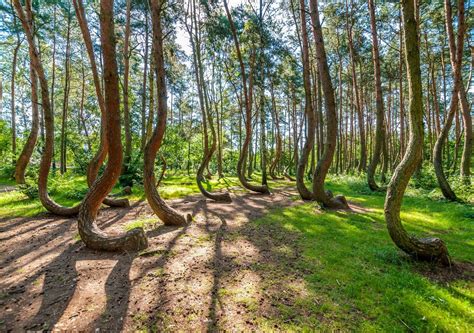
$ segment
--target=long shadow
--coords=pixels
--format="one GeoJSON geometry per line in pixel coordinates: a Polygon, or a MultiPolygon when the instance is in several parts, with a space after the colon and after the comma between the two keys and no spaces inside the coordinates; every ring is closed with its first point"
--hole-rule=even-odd
{"type": "Polygon", "coordinates": [[[109,275],[105,284],[107,303],[105,311],[96,321],[91,327],[95,327],[104,326],[113,331],[120,331],[123,326],[123,322],[118,318],[125,318],[128,306],[128,301],[130,293],[130,282],[128,277],[129,271],[135,255],[126,253],[119,254],[113,253],[99,253],[86,248],[78,242],[70,246],[45,268],[42,271],[45,275],[42,294],[43,296],[40,308],[35,315],[23,328],[27,330],[50,330],[54,328],[65,312],[72,299],[73,295],[77,292],[78,273],[76,269],[76,265],[78,261],[116,260],[114,267],[109,275]]]}
{"type": "Polygon", "coordinates": [[[28,254],[35,250],[44,246],[52,240],[65,234],[65,233],[71,226],[75,222],[72,218],[58,224],[53,228],[49,229],[47,233],[42,237],[38,237],[42,235],[34,235],[37,237],[25,239],[22,243],[16,244],[16,248],[20,248],[11,255],[5,258],[0,264],[2,266],[8,263],[16,260],[23,256],[28,254]]]}
{"type": "MultiPolygon", "coordinates": [[[[226,220],[221,217],[216,213],[211,214],[215,216],[222,222],[219,228],[215,233],[213,266],[213,283],[211,291],[211,300],[209,308],[209,319],[207,327],[207,332],[214,332],[218,330],[217,307],[218,303],[222,306],[221,300],[219,294],[219,289],[221,288],[222,270],[222,260],[223,256],[222,249],[222,244],[225,232],[226,232],[227,226],[226,220]]],[[[209,227],[208,220],[206,220],[206,228],[210,234],[212,232],[209,227]]],[[[204,206],[204,210],[207,211],[207,206],[204,206]]]]}
{"type": "MultiPolygon", "coordinates": [[[[19,232],[15,232],[15,233],[11,235],[6,237],[0,238],[0,241],[6,241],[16,237],[20,236],[29,232],[34,232],[32,231],[40,230],[52,222],[57,221],[54,219],[47,219],[43,222],[38,224],[32,224],[32,226],[25,229],[19,232]]],[[[0,228],[0,233],[7,232],[14,228],[13,227],[9,227],[4,229],[0,228]]],[[[22,219],[22,224],[28,221],[27,217],[26,219],[22,219]]],[[[17,227],[20,224],[16,224],[17,227]]]]}

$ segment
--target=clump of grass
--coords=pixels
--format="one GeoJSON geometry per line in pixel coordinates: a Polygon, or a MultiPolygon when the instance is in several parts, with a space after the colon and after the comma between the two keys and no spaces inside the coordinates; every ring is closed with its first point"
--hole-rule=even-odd
{"type": "Polygon", "coordinates": [[[158,219],[154,218],[144,218],[142,219],[134,220],[134,221],[127,223],[124,227],[124,231],[129,231],[136,228],[143,228],[144,230],[148,230],[152,228],[156,225],[158,219]]]}

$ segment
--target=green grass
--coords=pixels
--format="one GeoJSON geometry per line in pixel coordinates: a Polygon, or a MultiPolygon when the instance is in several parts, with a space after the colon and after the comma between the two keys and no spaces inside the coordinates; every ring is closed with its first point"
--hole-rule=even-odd
{"type": "MultiPolygon", "coordinates": [[[[85,195],[88,189],[85,177],[67,173],[62,176],[58,174],[50,177],[48,190],[52,198],[61,205],[70,206],[78,204],[85,195]]],[[[4,193],[0,193],[0,218],[5,217],[30,217],[46,211],[42,206],[39,199],[31,199],[20,190],[4,193]]],[[[165,199],[173,199],[199,193],[194,176],[190,176],[179,174],[164,178],[159,188],[160,195],[165,199]]],[[[214,191],[219,189],[232,188],[236,187],[233,191],[238,192],[239,180],[235,177],[228,177],[220,179],[215,176],[205,183],[205,188],[209,191],[214,191]]],[[[117,185],[111,192],[119,197],[127,197],[131,202],[145,199],[144,189],[142,185],[137,185],[132,188],[132,194],[126,196],[121,194],[121,188],[117,185]]],[[[269,181],[269,185],[274,188],[289,184],[281,181],[269,181]]],[[[14,182],[0,179],[0,184],[5,185],[14,185],[14,182]]],[[[259,176],[256,172],[254,176],[255,181],[258,182],[259,176]]]]}
{"type": "MultiPolygon", "coordinates": [[[[321,212],[311,203],[291,208],[274,211],[255,222],[261,227],[280,231],[282,235],[295,234],[303,256],[297,264],[299,270],[310,272],[303,277],[308,294],[297,301],[292,307],[279,303],[279,317],[270,319],[262,317],[259,321],[262,329],[278,325],[289,331],[349,329],[377,332],[427,331],[470,332],[474,326],[474,282],[460,280],[447,283],[434,282],[417,272],[418,267],[432,268],[429,264],[415,263],[409,260],[395,248],[387,232],[383,214],[384,194],[361,194],[365,187],[361,181],[354,178],[345,181],[333,177],[328,186],[336,193],[344,193],[349,200],[371,210],[362,214],[330,211],[321,212]]],[[[445,241],[453,260],[474,262],[474,207],[466,205],[432,200],[417,196],[409,192],[404,201],[402,219],[406,229],[419,235],[437,235],[445,241]]]]}

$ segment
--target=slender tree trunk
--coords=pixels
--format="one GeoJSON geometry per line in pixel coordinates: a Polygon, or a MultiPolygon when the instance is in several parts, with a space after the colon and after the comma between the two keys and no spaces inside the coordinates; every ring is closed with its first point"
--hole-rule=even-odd
{"type": "Polygon", "coordinates": [[[325,103],[327,115],[326,124],[326,133],[324,145],[324,150],[321,159],[318,161],[313,178],[313,190],[314,198],[321,204],[326,207],[335,208],[349,208],[346,199],[340,195],[333,197],[331,191],[324,191],[324,184],[326,175],[331,165],[333,157],[335,152],[337,135],[337,115],[334,92],[331,80],[326,54],[321,26],[319,16],[317,0],[310,0],[311,21],[312,21],[317,61],[325,103]]]}
{"type": "Polygon", "coordinates": [[[298,164],[296,175],[296,183],[299,194],[303,200],[310,200],[314,199],[314,195],[306,186],[304,182],[304,177],[309,155],[314,146],[315,132],[315,113],[313,109],[311,91],[310,69],[308,36],[306,24],[306,13],[305,2],[304,0],[300,0],[301,40],[301,48],[303,68],[303,79],[305,98],[304,115],[307,121],[307,127],[306,138],[298,164]]]}
{"type": "Polygon", "coordinates": [[[462,87],[462,77],[461,77],[464,34],[465,27],[464,22],[464,0],[458,0],[458,16],[459,24],[458,28],[457,41],[455,39],[452,20],[452,10],[450,0],[445,0],[446,28],[448,36],[451,62],[454,68],[453,79],[454,83],[450,105],[448,113],[445,118],[445,122],[435,144],[433,152],[433,162],[435,171],[438,181],[441,190],[446,199],[454,201],[458,199],[451,188],[444,173],[442,159],[443,146],[448,137],[452,122],[457,110],[460,95],[459,91],[462,87]]]}
{"type": "Polygon", "coordinates": [[[359,132],[360,142],[360,160],[358,166],[358,171],[361,172],[365,171],[367,166],[367,149],[366,144],[364,124],[363,113],[363,109],[358,85],[356,71],[356,63],[352,32],[353,23],[349,23],[349,18],[347,17],[346,23],[347,27],[347,31],[349,44],[349,48],[351,61],[351,66],[353,86],[354,91],[355,95],[356,106],[358,119],[359,132]]]}
{"type": "Polygon", "coordinates": [[[68,10],[66,42],[65,70],[64,85],[64,89],[62,111],[61,134],[60,164],[60,173],[63,174],[67,171],[67,151],[66,153],[67,147],[66,141],[67,139],[67,122],[69,102],[70,82],[70,44],[71,22],[71,15],[69,10],[68,10]]]}
{"type": "Polygon", "coordinates": [[[386,221],[389,233],[395,244],[401,249],[418,260],[438,260],[445,264],[449,264],[449,257],[446,246],[443,241],[437,238],[431,238],[419,239],[409,235],[403,227],[400,217],[400,213],[403,195],[410,179],[422,157],[423,129],[423,114],[419,43],[414,10],[414,1],[410,0],[402,0],[402,4],[404,28],[404,38],[405,42],[407,71],[409,83],[409,123],[410,127],[408,148],[401,162],[396,169],[389,184],[384,207],[386,221]]]}
{"type": "MultiPolygon", "coordinates": [[[[16,91],[15,82],[17,66],[18,52],[21,45],[21,41],[18,32],[17,34],[17,43],[14,50],[13,55],[12,63],[11,86],[11,126],[12,132],[11,136],[12,144],[12,164],[15,165],[16,163],[17,148],[16,125],[16,106],[15,104],[16,100],[15,93],[16,91]]],[[[16,17],[14,14],[14,25],[16,28],[16,17]]]]}
{"type": "Polygon", "coordinates": [[[98,228],[95,222],[96,217],[101,204],[115,184],[119,178],[122,164],[122,149],[120,123],[119,81],[116,57],[116,51],[113,15],[113,0],[101,0],[100,7],[100,19],[101,41],[103,53],[104,83],[108,149],[108,162],[103,174],[91,187],[84,200],[79,214],[78,223],[79,234],[87,247],[97,250],[112,251],[131,251],[144,249],[148,246],[145,234],[142,228],[135,228],[120,236],[109,236],[98,228]]]}
{"type": "MultiPolygon", "coordinates": [[[[464,130],[464,140],[463,149],[460,168],[460,174],[465,184],[470,184],[470,170],[472,154],[473,134],[473,126],[471,112],[471,108],[468,102],[467,95],[461,76],[461,81],[459,93],[459,97],[460,101],[463,120],[464,130]]],[[[474,60],[474,53],[472,53],[472,56],[474,60]]],[[[470,85],[470,80],[468,80],[468,81],[470,85]]]]}
{"type": "Polygon", "coordinates": [[[400,19],[399,32],[400,35],[399,46],[400,51],[399,54],[399,107],[400,125],[399,123],[400,131],[400,159],[405,153],[405,115],[404,104],[403,81],[403,75],[404,71],[403,62],[403,35],[404,31],[402,29],[402,15],[400,11],[400,19]]]}
{"type": "Polygon", "coordinates": [[[224,0],[224,6],[229,21],[232,34],[240,67],[240,71],[243,88],[243,92],[245,101],[245,116],[246,114],[245,124],[246,134],[237,166],[237,173],[240,181],[244,187],[252,191],[262,193],[268,194],[269,190],[267,186],[263,185],[259,186],[250,184],[245,177],[244,172],[244,162],[247,155],[252,135],[252,95],[253,93],[252,74],[249,75],[249,87],[247,84],[247,77],[241,53],[240,46],[235,26],[227,4],[227,0],[224,0]]]}
{"type": "MultiPolygon", "coordinates": [[[[145,36],[144,59],[144,68],[142,84],[142,96],[141,104],[142,102],[141,115],[141,150],[143,153],[145,145],[147,141],[146,133],[147,125],[146,114],[147,88],[148,66],[148,13],[149,12],[145,11],[145,36]]],[[[150,113],[152,112],[150,109],[150,113]]]]}
{"type": "Polygon", "coordinates": [[[218,140],[217,155],[217,161],[218,175],[219,179],[224,177],[223,168],[223,151],[222,153],[223,148],[222,127],[224,112],[224,105],[222,84],[221,80],[221,76],[219,76],[219,94],[220,100],[219,104],[220,110],[216,109],[217,123],[217,136],[218,140]]]}
{"type": "Polygon", "coordinates": [[[124,61],[123,94],[123,117],[125,137],[125,147],[123,165],[122,170],[122,174],[127,174],[129,166],[131,162],[132,146],[132,142],[131,123],[129,105],[129,84],[130,62],[130,41],[131,29],[130,25],[131,17],[131,0],[127,0],[126,5],[126,16],[125,29],[124,44],[123,55],[124,61]]]}
{"type": "Polygon", "coordinates": [[[375,145],[371,161],[368,167],[367,176],[368,183],[371,190],[375,191],[380,189],[376,183],[374,177],[376,168],[379,163],[382,151],[384,139],[385,139],[384,109],[382,89],[380,63],[379,56],[377,32],[374,1],[372,0],[368,0],[370,18],[371,24],[372,42],[372,46],[374,69],[375,88],[376,96],[376,124],[375,145]]]}
{"type": "MultiPolygon", "coordinates": [[[[102,88],[92,43],[82,0],[73,0],[73,4],[75,8],[76,17],[78,21],[86,48],[90,63],[93,76],[93,80],[96,94],[101,116],[100,140],[98,149],[88,166],[86,176],[88,185],[90,188],[97,178],[100,169],[108,153],[106,110],[102,88]]],[[[117,207],[126,207],[130,205],[128,199],[112,199],[106,197],[103,202],[108,206],[117,207]]]]}
{"type": "MultiPolygon", "coordinates": [[[[49,196],[47,189],[47,182],[53,156],[54,144],[54,116],[51,108],[48,84],[46,78],[41,60],[38,53],[31,28],[28,23],[28,20],[22,7],[19,0],[14,0],[13,2],[18,16],[22,24],[25,34],[27,38],[30,50],[30,58],[32,62],[40,83],[42,106],[44,113],[44,119],[46,132],[45,135],[45,143],[40,165],[38,177],[38,189],[40,201],[47,210],[55,214],[65,216],[72,216],[78,213],[80,204],[70,208],[61,206],[54,202],[49,196]]],[[[29,17],[31,17],[31,8],[28,0],[26,8],[29,17]]]]}
{"type": "Polygon", "coordinates": [[[78,128],[79,134],[81,131],[81,125],[83,130],[86,137],[87,146],[89,151],[92,151],[92,146],[88,129],[84,116],[85,91],[86,87],[86,79],[84,67],[84,62],[81,55],[81,74],[82,78],[81,91],[80,105],[79,112],[79,121],[78,128]]]}
{"type": "MultiPolygon", "coordinates": [[[[18,160],[16,161],[15,174],[15,179],[17,184],[25,184],[25,174],[26,168],[30,161],[37,139],[39,128],[38,100],[38,85],[36,73],[33,65],[30,59],[30,70],[31,92],[31,101],[32,119],[31,130],[22,151],[19,156],[18,160]]],[[[33,32],[33,20],[29,16],[30,26],[33,32]]],[[[0,105],[1,103],[1,97],[0,99],[0,105]]]]}
{"type": "Polygon", "coordinates": [[[280,121],[279,116],[276,105],[274,90],[274,84],[272,79],[270,85],[271,99],[272,103],[271,114],[275,129],[275,154],[270,166],[269,171],[270,177],[275,180],[276,179],[282,179],[277,176],[277,171],[278,165],[281,159],[282,153],[282,140],[280,130],[280,121]]]}
{"type": "MultiPolygon", "coordinates": [[[[161,17],[163,8],[163,4],[162,0],[151,0],[151,7],[153,34],[153,51],[158,97],[157,102],[158,108],[157,112],[158,120],[151,137],[145,146],[144,163],[144,187],[146,196],[149,204],[157,216],[162,220],[165,225],[183,225],[187,222],[185,217],[169,206],[160,196],[157,190],[156,185],[154,167],[156,156],[161,146],[166,129],[167,115],[167,96],[165,70],[163,47],[163,38],[161,22],[161,17]]],[[[190,214],[186,219],[190,220],[190,214]]]]}

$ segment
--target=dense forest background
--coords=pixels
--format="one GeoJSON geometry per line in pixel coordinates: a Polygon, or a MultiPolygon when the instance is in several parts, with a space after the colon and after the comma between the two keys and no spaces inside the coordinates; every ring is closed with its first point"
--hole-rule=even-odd
{"type": "MultiPolygon", "coordinates": [[[[217,142],[216,153],[209,166],[221,174],[234,174],[243,138],[243,100],[238,61],[224,9],[217,2],[197,2],[193,3],[175,2],[168,5],[164,42],[168,92],[168,124],[162,154],[168,169],[194,173],[201,162],[204,148],[203,130],[208,132],[200,107],[198,84],[203,86],[208,110],[213,119],[217,142]],[[195,66],[202,70],[203,84],[195,80],[195,66]]],[[[275,157],[279,140],[278,162],[272,168],[272,173],[295,175],[298,156],[306,140],[305,105],[301,56],[300,15],[297,2],[271,1],[258,8],[258,4],[235,4],[232,13],[239,36],[244,60],[253,72],[253,139],[249,149],[248,173],[261,169],[263,151],[270,166],[275,157]]],[[[55,144],[53,170],[84,173],[98,146],[100,131],[100,114],[88,58],[72,3],[65,1],[32,2],[34,13],[34,34],[48,78],[55,121],[55,144]]],[[[331,173],[355,173],[365,171],[374,151],[376,132],[376,97],[373,66],[371,29],[366,2],[324,3],[320,4],[331,78],[335,89],[339,132],[331,173]]],[[[153,61],[151,57],[151,23],[146,2],[136,1],[132,4],[116,1],[117,61],[119,65],[123,135],[128,178],[125,183],[142,180],[137,172],[142,164],[142,153],[156,113],[156,90],[153,86],[153,61]]],[[[453,67],[450,61],[443,2],[421,2],[418,11],[420,26],[420,47],[424,113],[423,175],[435,185],[431,163],[435,142],[446,122],[453,84],[453,67]]],[[[8,3],[2,3],[1,32],[1,159],[16,161],[28,137],[32,123],[32,102],[28,47],[19,22],[8,3]]],[[[403,57],[400,6],[392,2],[382,2],[375,8],[380,60],[380,71],[386,126],[386,141],[381,165],[385,180],[399,162],[406,148],[408,132],[408,83],[403,57]]],[[[472,19],[468,2],[466,9],[466,31],[462,65],[462,90],[466,92],[455,115],[444,145],[442,163],[454,186],[462,187],[458,175],[469,175],[465,145],[466,123],[463,114],[470,113],[472,65],[472,19]]],[[[309,43],[309,71],[313,83],[312,101],[315,112],[315,146],[309,157],[309,174],[323,151],[325,114],[313,43],[309,43]]],[[[86,2],[85,7],[95,53],[99,51],[98,2],[86,2]]],[[[44,136],[43,115],[39,106],[39,140],[32,156],[32,169],[37,165],[44,136]]],[[[2,163],[5,174],[12,173],[8,163],[2,163]]]]}

